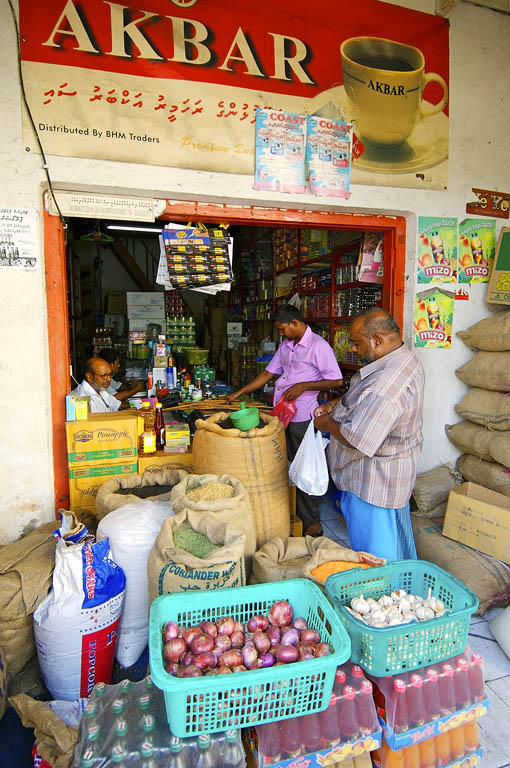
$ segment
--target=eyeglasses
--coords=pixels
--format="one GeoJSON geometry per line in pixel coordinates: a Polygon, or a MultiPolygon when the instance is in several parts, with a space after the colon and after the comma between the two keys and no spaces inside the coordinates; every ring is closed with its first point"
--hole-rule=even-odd
{"type": "Polygon", "coordinates": [[[94,374],[93,375],[99,378],[112,378],[112,373],[100,374],[94,372],[94,374]]]}

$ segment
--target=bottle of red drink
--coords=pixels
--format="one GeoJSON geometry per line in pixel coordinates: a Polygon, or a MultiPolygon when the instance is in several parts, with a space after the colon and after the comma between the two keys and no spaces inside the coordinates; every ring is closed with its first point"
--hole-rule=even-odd
{"type": "Polygon", "coordinates": [[[280,762],[282,758],[281,754],[280,737],[280,722],[270,722],[258,727],[257,726],[258,749],[263,761],[263,765],[274,765],[280,762]]]}
{"type": "Polygon", "coordinates": [[[343,688],[346,684],[347,679],[346,676],[346,672],[340,667],[338,667],[335,673],[335,676],[333,688],[333,692],[337,697],[341,695],[343,688]]]}
{"type": "Polygon", "coordinates": [[[359,691],[361,687],[361,682],[366,678],[362,669],[359,665],[353,665],[351,669],[351,684],[355,691],[359,691]]]}
{"type": "Polygon", "coordinates": [[[439,692],[441,709],[443,715],[453,713],[456,708],[456,702],[454,676],[454,667],[449,663],[444,663],[441,668],[441,671],[439,675],[439,692]]]}
{"type": "Polygon", "coordinates": [[[430,666],[426,671],[423,686],[423,693],[426,718],[427,721],[437,719],[441,717],[441,710],[439,694],[439,676],[437,670],[430,666]]]}
{"type": "Polygon", "coordinates": [[[281,722],[280,741],[282,760],[294,759],[301,755],[301,735],[300,718],[291,718],[281,722]]]}
{"type": "Polygon", "coordinates": [[[425,709],[423,693],[423,679],[419,673],[415,672],[410,675],[409,682],[407,688],[407,706],[409,722],[411,728],[419,727],[425,723],[425,709]]]}
{"type": "Polygon", "coordinates": [[[302,740],[302,754],[310,754],[321,750],[321,726],[319,716],[316,712],[309,715],[304,716],[300,719],[303,737],[302,740]]]}
{"type": "Polygon", "coordinates": [[[468,671],[468,675],[472,700],[477,701],[481,701],[484,697],[485,693],[484,688],[484,682],[482,666],[483,660],[481,654],[473,653],[471,657],[471,663],[468,671]]]}
{"type": "Polygon", "coordinates": [[[342,700],[333,693],[331,696],[328,708],[319,713],[320,727],[320,732],[322,745],[322,749],[331,749],[337,746],[340,742],[340,733],[338,724],[339,702],[342,700]]]}
{"type": "Polygon", "coordinates": [[[340,741],[347,742],[356,739],[360,732],[358,721],[356,702],[356,697],[360,694],[357,694],[352,686],[348,685],[344,687],[342,694],[338,701],[337,710],[337,728],[340,734],[340,741]]]}
{"type": "Polygon", "coordinates": [[[396,733],[401,733],[410,729],[406,697],[406,682],[400,678],[396,678],[393,684],[393,695],[390,702],[390,706],[387,710],[387,718],[388,722],[393,728],[396,733]]]}
{"type": "Polygon", "coordinates": [[[163,414],[162,404],[157,403],[155,413],[155,422],[154,427],[156,434],[156,450],[163,450],[166,441],[165,438],[165,426],[163,414]]]}
{"type": "Polygon", "coordinates": [[[459,657],[456,661],[456,667],[454,677],[455,685],[456,707],[457,710],[465,708],[470,704],[472,699],[469,681],[469,664],[465,658],[459,657]]]}
{"type": "Polygon", "coordinates": [[[359,728],[360,734],[364,736],[374,732],[378,727],[378,722],[373,699],[373,687],[371,682],[365,679],[361,683],[360,691],[356,695],[356,703],[357,723],[359,728]]]}

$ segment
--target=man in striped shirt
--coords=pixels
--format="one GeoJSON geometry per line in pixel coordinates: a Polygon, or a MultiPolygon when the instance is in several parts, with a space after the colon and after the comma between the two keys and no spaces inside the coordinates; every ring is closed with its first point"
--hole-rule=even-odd
{"type": "Polygon", "coordinates": [[[422,447],[422,418],[424,375],[420,362],[403,344],[399,328],[392,316],[381,308],[363,312],[352,321],[350,335],[351,349],[357,353],[362,368],[351,378],[349,390],[338,400],[319,406],[314,413],[316,428],[331,435],[328,460],[332,477],[339,492],[342,512],[346,521],[352,549],[367,551],[391,561],[417,557],[410,519],[409,501],[415,482],[417,461],[422,447]]]}

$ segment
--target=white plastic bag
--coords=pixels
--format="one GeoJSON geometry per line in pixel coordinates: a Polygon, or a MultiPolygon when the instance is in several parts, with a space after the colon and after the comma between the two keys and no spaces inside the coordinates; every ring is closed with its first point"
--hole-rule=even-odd
{"type": "Polygon", "coordinates": [[[145,500],[137,503],[127,504],[112,511],[101,520],[97,529],[96,540],[109,539],[113,559],[124,571],[126,578],[126,594],[116,649],[116,657],[120,665],[128,667],[136,662],[148,643],[148,619],[149,605],[147,565],[149,555],[163,523],[167,518],[173,516],[173,511],[169,501],[163,502],[145,500]]]}
{"type": "Polygon", "coordinates": [[[315,432],[314,422],[312,418],[303,439],[289,468],[289,479],[302,491],[310,495],[317,496],[323,495],[327,492],[329,481],[329,475],[323,439],[320,431],[315,432]]]}

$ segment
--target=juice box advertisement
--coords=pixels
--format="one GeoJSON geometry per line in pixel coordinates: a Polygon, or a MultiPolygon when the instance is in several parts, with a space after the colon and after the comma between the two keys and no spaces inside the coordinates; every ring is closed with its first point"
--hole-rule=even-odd
{"type": "Polygon", "coordinates": [[[254,185],[256,189],[269,190],[294,193],[303,193],[306,187],[305,178],[305,155],[307,124],[307,116],[270,109],[257,109],[256,118],[255,165],[255,180],[254,185]]]}
{"type": "Polygon", "coordinates": [[[418,228],[418,246],[417,250],[418,272],[418,283],[457,283],[457,218],[419,217],[418,228]]]}
{"type": "Polygon", "coordinates": [[[458,278],[460,283],[479,283],[488,282],[494,260],[496,239],[496,222],[492,220],[467,219],[459,223],[458,264],[458,278]]]}
{"type": "Polygon", "coordinates": [[[311,192],[316,196],[327,195],[348,198],[350,193],[352,126],[340,120],[309,116],[307,126],[307,163],[310,187],[311,192]]]}
{"type": "Polygon", "coordinates": [[[416,295],[414,317],[415,347],[442,348],[451,348],[453,317],[455,293],[437,288],[422,292],[416,295]]]}

